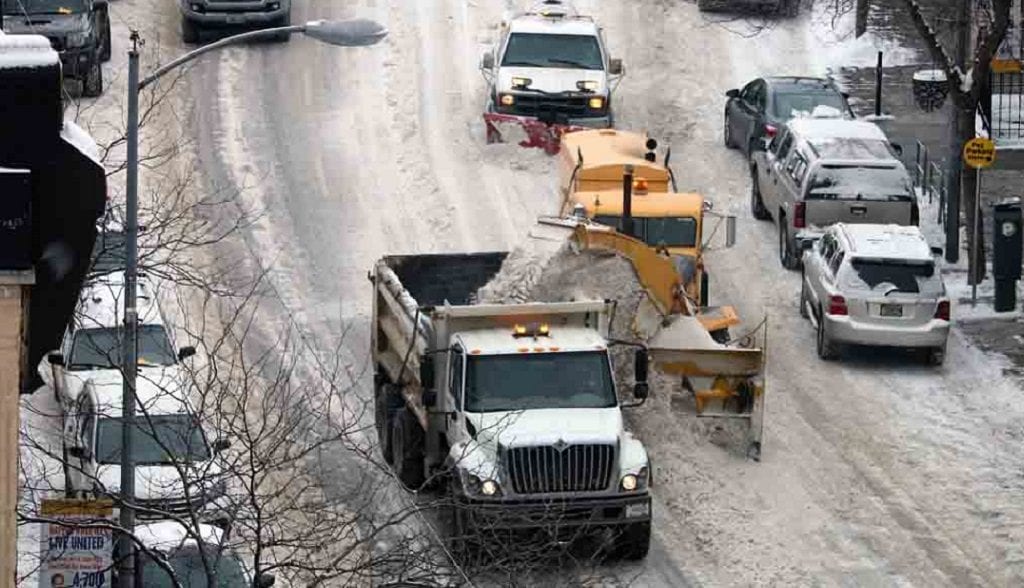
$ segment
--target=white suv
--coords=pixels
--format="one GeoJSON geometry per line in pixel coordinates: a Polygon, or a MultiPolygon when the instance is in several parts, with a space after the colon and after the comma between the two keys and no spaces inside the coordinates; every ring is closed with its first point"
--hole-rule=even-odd
{"type": "Polygon", "coordinates": [[[800,307],[801,315],[810,319],[817,328],[817,350],[819,357],[826,360],[838,357],[841,344],[917,348],[925,350],[930,363],[937,365],[943,363],[950,324],[950,302],[931,249],[918,228],[892,225],[838,223],[827,229],[822,237],[804,252],[800,307]]]}

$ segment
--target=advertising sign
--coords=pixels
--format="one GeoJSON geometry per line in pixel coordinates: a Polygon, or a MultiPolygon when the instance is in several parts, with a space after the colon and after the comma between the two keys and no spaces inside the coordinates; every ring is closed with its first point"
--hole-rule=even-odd
{"type": "Polygon", "coordinates": [[[42,502],[40,516],[49,521],[41,524],[41,566],[39,572],[39,588],[105,587],[111,585],[113,533],[109,525],[113,520],[113,503],[108,500],[49,499],[42,502]],[[97,523],[108,525],[103,529],[97,523]]]}

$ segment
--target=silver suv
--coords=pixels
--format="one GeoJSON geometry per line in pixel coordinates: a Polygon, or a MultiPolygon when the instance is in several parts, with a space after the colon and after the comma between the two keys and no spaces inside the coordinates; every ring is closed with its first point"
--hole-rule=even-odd
{"type": "Polygon", "coordinates": [[[785,268],[798,268],[802,241],[817,239],[824,228],[836,222],[855,223],[889,223],[901,225],[917,225],[920,213],[908,173],[898,157],[900,149],[890,143],[882,130],[870,122],[832,118],[802,118],[791,121],[773,137],[767,149],[756,151],[751,159],[751,207],[753,216],[758,219],[774,218],[778,228],[780,261],[785,268]]]}
{"type": "Polygon", "coordinates": [[[913,348],[925,350],[929,363],[939,365],[943,363],[950,324],[950,302],[931,249],[918,228],[892,225],[838,223],[829,228],[819,240],[805,251],[800,304],[801,315],[810,319],[817,329],[817,353],[823,360],[837,359],[842,344],[913,348]]]}

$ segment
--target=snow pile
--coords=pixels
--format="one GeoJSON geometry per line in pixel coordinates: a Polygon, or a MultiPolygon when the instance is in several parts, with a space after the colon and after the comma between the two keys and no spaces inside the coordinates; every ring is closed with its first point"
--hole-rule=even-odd
{"type": "Polygon", "coordinates": [[[41,35],[0,35],[0,69],[31,68],[53,66],[59,65],[59,56],[53,49],[48,39],[41,35]]]}
{"type": "Polygon", "coordinates": [[[68,143],[76,147],[78,151],[85,155],[101,167],[103,167],[100,154],[100,149],[92,136],[73,121],[69,120],[64,120],[61,137],[68,143]]]}

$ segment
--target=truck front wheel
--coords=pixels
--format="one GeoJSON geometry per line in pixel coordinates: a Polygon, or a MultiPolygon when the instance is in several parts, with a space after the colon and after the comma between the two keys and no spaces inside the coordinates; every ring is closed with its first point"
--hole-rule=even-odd
{"type": "Polygon", "coordinates": [[[616,539],[614,550],[614,556],[626,560],[635,561],[643,559],[647,556],[650,546],[651,525],[650,521],[631,523],[621,528],[620,533],[616,539]]]}
{"type": "Polygon", "coordinates": [[[392,465],[400,481],[409,489],[418,489],[423,485],[425,478],[423,451],[424,444],[423,431],[415,415],[403,406],[394,416],[392,423],[391,449],[392,465]]]}

